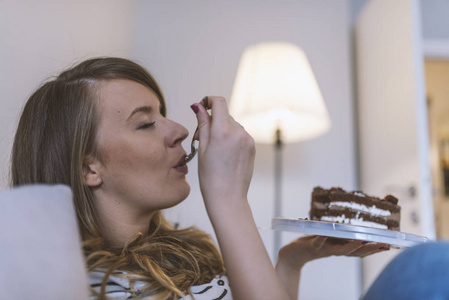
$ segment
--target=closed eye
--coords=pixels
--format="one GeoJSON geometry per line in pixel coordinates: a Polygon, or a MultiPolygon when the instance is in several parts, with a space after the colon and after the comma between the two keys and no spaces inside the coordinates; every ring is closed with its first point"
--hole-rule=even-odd
{"type": "Polygon", "coordinates": [[[150,127],[154,125],[155,123],[155,121],[154,121],[150,123],[146,123],[141,125],[136,129],[145,129],[150,127]]]}

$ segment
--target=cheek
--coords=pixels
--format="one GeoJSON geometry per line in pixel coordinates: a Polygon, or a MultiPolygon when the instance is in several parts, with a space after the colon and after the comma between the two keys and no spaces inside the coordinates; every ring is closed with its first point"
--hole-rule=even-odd
{"type": "Polygon", "coordinates": [[[108,154],[108,161],[105,162],[106,165],[112,165],[120,166],[120,168],[128,168],[132,171],[137,173],[139,172],[146,171],[146,172],[154,170],[155,171],[160,167],[162,167],[164,160],[164,158],[160,151],[154,149],[130,147],[120,145],[111,149],[108,154]]]}

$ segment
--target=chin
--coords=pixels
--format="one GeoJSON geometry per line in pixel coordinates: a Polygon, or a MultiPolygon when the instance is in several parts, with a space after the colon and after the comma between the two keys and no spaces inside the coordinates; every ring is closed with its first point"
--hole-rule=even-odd
{"type": "Polygon", "coordinates": [[[175,206],[183,201],[187,198],[190,193],[190,186],[186,181],[184,186],[177,189],[177,195],[173,200],[172,205],[169,206],[171,207],[175,206]]]}
{"type": "Polygon", "coordinates": [[[182,198],[180,202],[181,202],[187,198],[190,193],[190,186],[186,181],[186,187],[184,192],[182,196],[182,198]]]}

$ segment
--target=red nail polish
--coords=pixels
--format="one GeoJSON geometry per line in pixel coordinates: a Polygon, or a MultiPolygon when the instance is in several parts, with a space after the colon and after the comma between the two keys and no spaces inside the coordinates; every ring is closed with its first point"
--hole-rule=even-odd
{"type": "Polygon", "coordinates": [[[194,113],[197,114],[199,110],[198,106],[196,105],[198,104],[193,104],[190,106],[194,113]]]}

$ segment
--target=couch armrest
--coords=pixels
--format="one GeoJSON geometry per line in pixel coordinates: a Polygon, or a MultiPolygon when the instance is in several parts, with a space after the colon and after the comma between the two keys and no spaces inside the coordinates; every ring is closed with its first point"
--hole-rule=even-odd
{"type": "Polygon", "coordinates": [[[65,299],[72,300],[88,299],[87,276],[84,260],[81,249],[81,243],[71,191],[69,187],[61,185],[30,185],[6,191],[0,193],[0,299],[65,299]]]}

